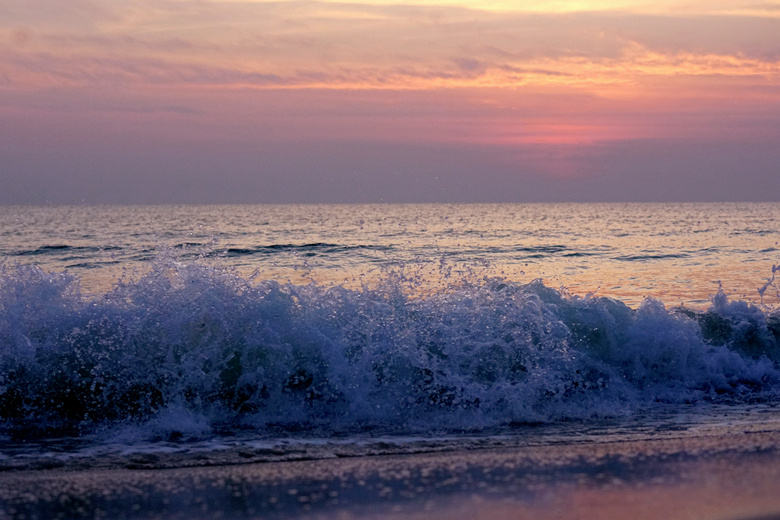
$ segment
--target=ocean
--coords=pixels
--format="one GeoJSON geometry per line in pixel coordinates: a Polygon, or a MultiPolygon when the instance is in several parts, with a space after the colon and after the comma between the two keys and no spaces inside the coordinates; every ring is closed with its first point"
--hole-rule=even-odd
{"type": "MultiPolygon", "coordinates": [[[[410,497],[403,486],[353,476],[352,494],[332,495],[333,475],[316,481],[324,490],[298,493],[308,468],[271,484],[254,474],[250,481],[267,483],[212,496],[205,509],[192,489],[179,493],[113,476],[134,490],[106,499],[100,484],[48,494],[35,490],[43,478],[51,490],[85,471],[186,471],[180,479],[193,478],[195,468],[254,468],[297,461],[364,460],[393,456],[432,457],[440,453],[475,453],[568,446],[565,467],[587,464],[577,450],[589,445],[728,437],[738,434],[770,435],[769,446],[745,441],[746,450],[775,451],[780,425],[780,279],[780,203],[659,204],[108,206],[0,207],[0,499],[0,518],[94,517],[135,518],[373,517],[387,492],[392,498],[380,516],[424,514],[416,499],[434,497],[450,508],[447,492],[463,491],[475,474],[436,462],[439,478],[417,485],[410,497]]],[[[528,496],[516,470],[499,472],[516,495],[528,496]]],[[[552,477],[525,459],[524,474],[577,480],[575,470],[552,477]]],[[[699,446],[674,451],[677,462],[709,448],[699,446]]],[[[505,467],[505,460],[470,467],[505,467]]]]}

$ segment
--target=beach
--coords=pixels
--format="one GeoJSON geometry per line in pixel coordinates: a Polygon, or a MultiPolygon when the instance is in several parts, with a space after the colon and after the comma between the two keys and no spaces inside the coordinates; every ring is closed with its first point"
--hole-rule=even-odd
{"type": "Polygon", "coordinates": [[[780,520],[780,0],[696,2],[457,0],[74,0],[0,0],[0,520],[780,520]]]}
{"type": "MultiPolygon", "coordinates": [[[[761,424],[725,421],[703,428],[683,428],[677,433],[659,429],[657,434],[593,436],[584,440],[558,438],[552,442],[522,446],[519,433],[512,447],[497,447],[508,440],[472,439],[469,445],[451,443],[374,446],[377,455],[322,450],[318,459],[297,460],[292,450],[286,460],[271,461],[271,451],[247,449],[206,455],[168,456],[138,454],[103,464],[70,464],[46,469],[8,470],[0,473],[0,519],[76,518],[191,519],[233,518],[390,519],[400,518],[571,519],[780,519],[780,432],[773,418],[761,424]],[[266,456],[267,462],[240,462],[266,456]]],[[[298,453],[302,459],[315,455],[298,453]]]]}
{"type": "Polygon", "coordinates": [[[61,518],[176,519],[591,518],[742,520],[780,518],[780,412],[780,327],[776,224],[780,216],[778,204],[590,205],[185,206],[179,207],[5,208],[0,271],[0,518],[19,520],[61,518]]]}

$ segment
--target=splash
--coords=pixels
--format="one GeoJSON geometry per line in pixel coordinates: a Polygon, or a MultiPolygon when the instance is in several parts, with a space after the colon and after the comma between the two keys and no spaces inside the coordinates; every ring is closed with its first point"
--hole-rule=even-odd
{"type": "Polygon", "coordinates": [[[775,283],[776,272],[780,272],[780,265],[772,265],[772,275],[762,287],[758,288],[758,292],[761,300],[761,304],[764,305],[764,296],[768,288],[771,287],[775,289],[778,299],[780,299],[780,290],[775,283]]]}
{"type": "Polygon", "coordinates": [[[199,261],[183,263],[162,257],[145,275],[119,281],[109,292],[83,295],[78,277],[27,266],[0,268],[0,430],[9,436],[44,437],[80,434],[133,425],[158,435],[174,437],[250,429],[259,432],[325,432],[329,434],[375,431],[398,433],[477,431],[503,425],[627,415],[657,403],[736,402],[776,399],[780,390],[780,314],[717,294],[706,312],[664,307],[661,302],[647,298],[636,310],[607,297],[578,297],[545,286],[540,280],[525,285],[474,271],[458,277],[447,271],[446,282],[429,283],[409,269],[389,269],[378,284],[353,288],[337,285],[280,283],[257,276],[246,278],[231,270],[199,261]]]}

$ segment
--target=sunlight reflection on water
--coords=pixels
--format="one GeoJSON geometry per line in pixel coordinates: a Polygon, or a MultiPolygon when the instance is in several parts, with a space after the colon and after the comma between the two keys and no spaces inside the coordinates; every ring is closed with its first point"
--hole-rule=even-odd
{"type": "MultiPolygon", "coordinates": [[[[494,276],[524,283],[541,277],[546,285],[583,296],[589,293],[616,298],[633,307],[650,295],[668,305],[704,306],[720,287],[732,298],[760,303],[759,290],[772,275],[772,267],[780,262],[780,204],[595,204],[371,205],[24,207],[0,207],[0,255],[8,263],[35,263],[48,270],[66,270],[80,277],[85,292],[105,292],[122,276],[138,278],[160,254],[184,261],[210,262],[234,268],[243,276],[303,283],[337,284],[352,288],[384,277],[383,266],[405,267],[432,287],[451,281],[445,275],[494,276]]],[[[773,285],[764,293],[764,304],[775,305],[780,301],[773,285]]]]}

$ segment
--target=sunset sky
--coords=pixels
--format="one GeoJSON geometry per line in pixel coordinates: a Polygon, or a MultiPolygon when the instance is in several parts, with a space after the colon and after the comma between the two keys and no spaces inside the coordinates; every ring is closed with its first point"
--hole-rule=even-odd
{"type": "Polygon", "coordinates": [[[0,0],[0,203],[456,202],[780,200],[780,2],[724,0],[635,2],[615,0],[541,2],[454,0],[357,1],[157,0],[0,0]]]}

